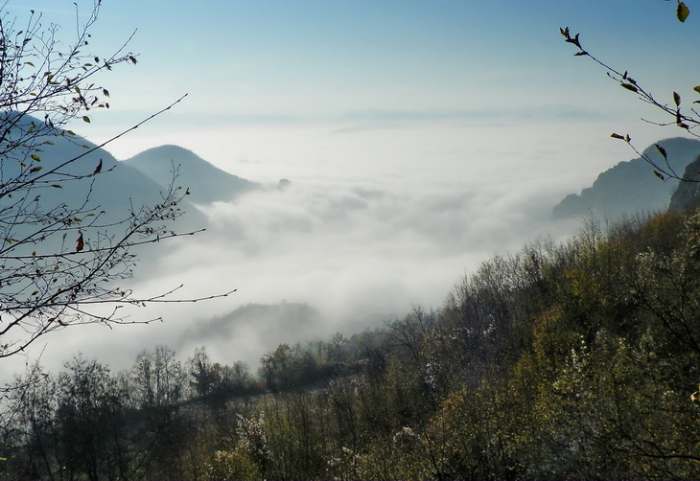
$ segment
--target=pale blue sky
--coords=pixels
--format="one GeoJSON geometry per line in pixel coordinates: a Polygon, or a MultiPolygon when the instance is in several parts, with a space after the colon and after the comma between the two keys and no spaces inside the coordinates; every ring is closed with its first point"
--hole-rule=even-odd
{"type": "MultiPolygon", "coordinates": [[[[322,113],[331,115],[370,110],[424,111],[467,110],[488,106],[590,105],[588,96],[601,95],[598,71],[570,58],[572,51],[560,42],[558,27],[565,24],[582,33],[586,44],[615,63],[627,62],[653,81],[668,78],[668,71],[682,69],[689,55],[693,55],[700,36],[694,16],[683,26],[674,19],[674,3],[661,0],[491,0],[487,1],[341,0],[272,1],[210,0],[105,0],[101,20],[95,30],[95,48],[109,50],[136,28],[140,29],[132,47],[142,55],[140,67],[117,73],[106,82],[115,84],[113,90],[131,98],[116,103],[116,108],[150,108],[185,90],[195,96],[187,110],[220,111],[234,116],[263,114],[280,116],[322,113]],[[654,56],[653,64],[644,58],[654,56]]],[[[47,18],[72,27],[72,2],[68,0],[11,0],[16,11],[33,8],[46,12],[47,18]]],[[[81,1],[85,9],[91,2],[81,1]]]]}
{"type": "MultiPolygon", "coordinates": [[[[228,166],[221,158],[223,138],[234,138],[238,127],[278,129],[282,126],[327,125],[331,132],[352,132],[377,127],[461,121],[472,127],[496,126],[502,123],[519,126],[525,134],[540,122],[583,122],[589,127],[608,122],[625,126],[648,112],[586,60],[572,57],[573,50],[562,42],[557,28],[564,24],[581,33],[586,46],[618,67],[627,68],[661,93],[676,88],[685,95],[696,83],[687,61],[698,56],[700,6],[688,1],[693,13],[686,24],[679,24],[674,16],[675,3],[662,0],[459,0],[305,0],[200,0],[104,0],[100,23],[96,26],[93,45],[102,55],[138,28],[132,47],[140,56],[138,67],[125,66],[103,80],[114,95],[112,113],[100,116],[87,134],[100,137],[188,92],[192,96],[172,113],[158,120],[150,140],[141,133],[113,148],[124,156],[156,142],[175,141],[215,158],[210,160],[228,166]],[[218,139],[206,137],[208,127],[219,129],[218,139]],[[220,130],[230,125],[229,134],[220,130]]],[[[72,32],[73,9],[71,0],[9,0],[17,14],[34,7],[72,32]]],[[[231,153],[236,159],[257,157],[255,141],[240,134],[246,150],[231,153]]],[[[494,141],[498,134],[496,130],[479,138],[494,141]]],[[[290,144],[288,155],[303,155],[290,144]]],[[[264,131],[257,130],[254,139],[265,139],[264,131]]],[[[230,162],[229,170],[242,167],[230,162]]],[[[81,0],[84,9],[92,3],[81,0]]]]}

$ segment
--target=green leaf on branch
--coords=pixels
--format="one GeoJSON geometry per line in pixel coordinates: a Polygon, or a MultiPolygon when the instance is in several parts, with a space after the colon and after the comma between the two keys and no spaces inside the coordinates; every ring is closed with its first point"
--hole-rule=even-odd
{"type": "Polygon", "coordinates": [[[683,1],[679,1],[678,3],[677,12],[677,17],[680,22],[685,22],[688,17],[690,13],[690,11],[688,7],[683,1]]]}
{"type": "Polygon", "coordinates": [[[630,83],[623,82],[622,84],[621,82],[622,87],[633,92],[638,93],[638,88],[634,85],[630,83]]]}

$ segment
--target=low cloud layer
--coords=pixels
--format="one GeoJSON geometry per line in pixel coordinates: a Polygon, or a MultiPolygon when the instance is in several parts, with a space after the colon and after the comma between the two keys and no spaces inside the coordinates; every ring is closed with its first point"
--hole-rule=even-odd
{"type": "Polygon", "coordinates": [[[140,350],[161,342],[178,348],[185,357],[198,345],[206,345],[216,359],[229,363],[241,359],[255,366],[261,354],[283,342],[325,337],[336,331],[350,333],[394,319],[408,312],[414,306],[439,307],[457,281],[491,255],[516,251],[524,242],[549,235],[559,237],[571,227],[550,223],[551,207],[561,194],[548,188],[544,182],[479,184],[449,189],[439,185],[400,189],[341,184],[293,183],[283,191],[274,188],[246,194],[233,203],[216,203],[202,209],[210,223],[207,233],[159,246],[158,268],[149,271],[150,279],[140,278],[134,287],[146,296],[185,282],[185,288],[176,295],[183,297],[205,296],[237,287],[239,291],[230,298],[194,304],[158,305],[133,312],[133,320],[162,314],[167,321],[162,324],[126,327],[113,330],[95,326],[68,330],[45,339],[48,346],[42,361],[54,367],[78,350],[124,368],[140,350]],[[280,308],[246,309],[249,304],[273,306],[282,302],[305,306],[290,318],[288,312],[280,308]]]}

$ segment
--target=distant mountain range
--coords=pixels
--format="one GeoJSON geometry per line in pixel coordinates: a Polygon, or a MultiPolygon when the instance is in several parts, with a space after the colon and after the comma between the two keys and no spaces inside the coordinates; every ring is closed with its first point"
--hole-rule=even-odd
{"type": "MultiPolygon", "coordinates": [[[[107,150],[99,148],[62,169],[62,172],[74,175],[84,175],[93,172],[98,163],[102,161],[102,174],[66,183],[62,189],[43,189],[39,192],[43,205],[50,206],[64,203],[70,206],[80,206],[90,191],[89,207],[98,207],[105,212],[103,219],[111,221],[128,216],[130,209],[153,204],[161,198],[161,193],[171,184],[173,167],[178,173],[176,184],[189,188],[190,194],[179,206],[187,213],[178,222],[178,228],[194,228],[206,226],[206,218],[193,204],[205,204],[217,201],[230,201],[237,195],[260,186],[254,183],[223,171],[184,148],[168,145],[150,149],[124,161],[118,161],[107,150]]],[[[45,172],[66,161],[95,147],[93,143],[77,135],[68,135],[57,128],[56,134],[44,139],[51,142],[30,150],[39,154],[41,166],[45,172]]],[[[17,126],[18,136],[32,129],[31,125],[44,126],[42,121],[25,115],[17,126]]],[[[2,176],[11,179],[19,170],[19,163],[7,160],[3,164],[2,176]]]]}
{"type": "MultiPolygon", "coordinates": [[[[258,184],[224,172],[187,150],[176,146],[164,146],[148,150],[126,161],[119,161],[105,149],[99,148],[61,169],[62,174],[53,174],[43,180],[48,181],[67,178],[64,174],[87,177],[80,179],[61,182],[62,188],[36,188],[30,193],[32,198],[36,196],[42,211],[64,204],[71,208],[79,207],[88,199],[82,210],[91,209],[103,212],[98,223],[106,227],[99,229],[108,235],[120,235],[125,225],[108,226],[129,218],[132,209],[137,210],[143,206],[153,205],[162,200],[162,194],[170,183],[172,167],[176,166],[179,174],[175,184],[189,189],[190,195],[182,199],[179,206],[184,213],[167,227],[181,233],[207,228],[207,218],[198,206],[217,201],[230,201],[238,194],[257,188],[258,184]],[[90,175],[101,161],[102,166],[100,175],[90,175]]],[[[34,153],[38,158],[37,162],[45,172],[95,147],[95,144],[79,136],[55,129],[55,136],[51,130],[41,140],[46,141],[28,148],[24,157],[34,153]]],[[[22,136],[36,128],[45,128],[44,122],[25,115],[17,125],[15,135],[22,136]]],[[[8,158],[3,161],[0,173],[3,179],[12,179],[20,172],[20,162],[8,158]]],[[[159,257],[160,250],[149,250],[151,246],[136,249],[142,257],[140,266],[155,262],[159,257]]],[[[38,247],[39,251],[60,249],[61,237],[55,236],[38,247]]],[[[10,235],[21,236],[28,227],[18,225],[10,235]]],[[[98,235],[97,230],[86,232],[88,242],[98,235]]],[[[37,249],[31,245],[26,249],[37,249]]]]}
{"type": "Polygon", "coordinates": [[[230,201],[240,194],[258,187],[258,184],[228,173],[214,166],[189,150],[173,145],[164,145],[159,147],[152,148],[122,162],[125,166],[136,170],[162,186],[167,186],[173,179],[174,171],[178,176],[176,183],[190,187],[190,201],[200,204],[205,204],[217,201],[230,201]]]}
{"type": "MultiPolygon", "coordinates": [[[[599,175],[591,187],[585,188],[578,194],[571,194],[565,197],[553,210],[554,217],[559,219],[592,215],[612,220],[627,214],[665,210],[669,207],[672,196],[680,184],[677,180],[669,179],[662,181],[654,175],[651,167],[641,158],[621,162],[599,175]]],[[[667,151],[670,164],[679,174],[685,171],[686,167],[700,155],[700,141],[686,138],[670,138],[659,142],[667,151]]],[[[652,145],[643,152],[660,165],[664,162],[656,147],[652,145]]]]}
{"type": "MultiPolygon", "coordinates": [[[[35,188],[43,206],[53,206],[64,203],[70,206],[80,206],[89,193],[88,207],[98,207],[105,211],[105,219],[112,220],[128,216],[131,205],[135,208],[156,202],[160,196],[161,187],[153,180],[132,167],[117,161],[110,153],[103,149],[97,149],[61,169],[61,174],[53,174],[45,179],[49,181],[65,179],[67,175],[83,176],[91,174],[101,161],[102,173],[97,176],[62,182],[61,189],[35,188]]],[[[93,143],[77,135],[69,135],[59,129],[55,129],[55,136],[51,130],[33,146],[26,148],[26,157],[30,154],[36,155],[44,172],[54,169],[67,160],[82,154],[95,147],[93,143]]],[[[39,126],[43,126],[43,122],[25,115],[15,128],[15,135],[22,136],[39,126]]],[[[8,158],[3,160],[3,179],[11,179],[18,174],[20,166],[18,162],[8,158]]]]}

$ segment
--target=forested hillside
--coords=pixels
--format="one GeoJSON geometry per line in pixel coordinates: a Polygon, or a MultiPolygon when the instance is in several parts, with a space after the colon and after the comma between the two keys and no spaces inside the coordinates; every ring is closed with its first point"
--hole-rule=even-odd
{"type": "Polygon", "coordinates": [[[700,479],[699,399],[700,315],[700,215],[671,212],[647,218],[632,218],[605,230],[591,224],[563,245],[544,241],[527,246],[516,255],[493,258],[458,284],[442,307],[433,313],[419,310],[376,331],[295,346],[281,345],[262,359],[258,373],[252,373],[234,358],[213,360],[199,349],[183,364],[166,346],[141,354],[129,371],[115,372],[99,361],[76,357],[59,374],[32,367],[11,392],[0,438],[0,479],[103,480],[386,479],[700,479]]]}

